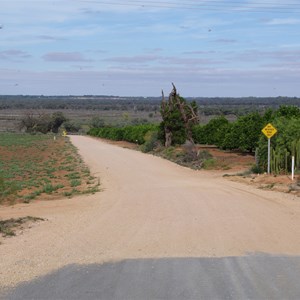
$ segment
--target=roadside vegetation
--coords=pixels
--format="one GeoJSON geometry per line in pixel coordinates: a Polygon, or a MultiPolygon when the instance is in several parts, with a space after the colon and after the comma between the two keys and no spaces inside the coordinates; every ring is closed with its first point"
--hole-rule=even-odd
{"type": "Polygon", "coordinates": [[[197,114],[199,108],[196,102],[189,102],[178,94],[174,85],[167,102],[163,97],[161,104],[162,123],[155,125],[141,125],[122,127],[107,126],[103,123],[98,127],[92,127],[87,134],[104,138],[138,143],[142,152],[151,152],[181,164],[198,169],[204,168],[209,169],[220,168],[227,169],[226,165],[221,166],[210,154],[209,150],[202,150],[196,145],[213,145],[224,151],[235,151],[255,156],[255,162],[250,171],[256,173],[262,173],[266,171],[267,165],[267,139],[261,132],[262,128],[270,122],[277,128],[278,132],[272,139],[272,152],[271,173],[276,174],[288,174],[291,169],[291,157],[295,156],[295,166],[296,174],[300,172],[300,107],[291,105],[283,105],[276,109],[266,109],[263,113],[253,112],[240,116],[234,121],[230,121],[223,115],[212,118],[207,124],[200,124],[197,114]]]}
{"type": "Polygon", "coordinates": [[[296,172],[300,173],[300,109],[295,106],[282,106],[277,110],[268,110],[262,115],[255,113],[251,113],[245,116],[241,116],[234,122],[230,122],[223,116],[212,119],[207,125],[198,125],[194,127],[194,139],[196,143],[203,144],[213,144],[222,149],[229,150],[238,150],[245,152],[256,154],[256,164],[252,169],[257,173],[262,173],[266,171],[267,167],[267,139],[260,130],[270,122],[278,131],[271,140],[271,172],[274,174],[288,174],[291,170],[291,157],[295,156],[295,164],[296,172]]]}
{"type": "Polygon", "coordinates": [[[35,199],[51,199],[64,196],[69,197],[82,193],[95,193],[99,188],[99,180],[92,175],[79,156],[76,149],[70,142],[68,138],[51,134],[26,134],[0,133],[0,204],[12,204],[22,202],[27,203],[35,199]]]}
{"type": "Polygon", "coordinates": [[[291,156],[295,157],[295,173],[300,174],[300,119],[299,98],[282,98],[266,99],[262,98],[224,99],[183,98],[178,93],[174,85],[168,99],[146,98],[148,99],[95,96],[73,97],[4,97],[2,105],[0,109],[4,111],[19,107],[23,114],[18,120],[18,129],[31,134],[14,134],[4,133],[0,135],[0,203],[28,202],[34,199],[49,199],[63,195],[69,197],[77,193],[94,192],[98,189],[99,182],[89,172],[88,168],[84,166],[76,151],[67,138],[59,137],[54,141],[54,134],[65,130],[69,133],[87,133],[92,136],[113,140],[134,143],[141,151],[164,157],[179,164],[196,169],[219,169],[226,170],[231,167],[227,162],[230,153],[251,156],[253,161],[249,173],[264,173],[267,167],[267,139],[260,130],[270,122],[279,130],[271,141],[271,173],[276,175],[289,174],[291,167],[291,156]],[[216,146],[224,155],[216,157],[212,152],[216,146]],[[79,111],[70,118],[64,115],[70,111],[79,111]],[[84,120],[77,121],[77,115],[83,115],[84,120]],[[105,112],[105,118],[100,114],[105,112]],[[38,106],[41,110],[33,109],[38,106]],[[63,111],[52,111],[58,109],[63,111]]]}
{"type": "Polygon", "coordinates": [[[147,124],[143,125],[135,125],[122,127],[118,127],[106,126],[98,128],[91,128],[88,133],[90,135],[108,139],[118,141],[125,141],[135,143],[141,145],[145,143],[146,141],[146,134],[150,131],[156,131],[158,130],[158,126],[150,124],[147,124]]]}
{"type": "Polygon", "coordinates": [[[6,220],[0,220],[0,234],[4,237],[6,237],[15,236],[17,230],[21,230],[29,223],[41,221],[45,221],[44,220],[43,218],[28,216],[26,217],[22,217],[17,219],[13,218],[6,220]]]}

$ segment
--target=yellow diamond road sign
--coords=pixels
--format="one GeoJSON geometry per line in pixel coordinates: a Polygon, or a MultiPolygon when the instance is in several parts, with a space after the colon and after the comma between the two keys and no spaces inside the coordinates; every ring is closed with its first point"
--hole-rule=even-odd
{"type": "Polygon", "coordinates": [[[269,124],[268,124],[262,129],[262,133],[264,133],[264,134],[267,138],[271,138],[272,136],[276,134],[277,130],[270,122],[269,124]]]}

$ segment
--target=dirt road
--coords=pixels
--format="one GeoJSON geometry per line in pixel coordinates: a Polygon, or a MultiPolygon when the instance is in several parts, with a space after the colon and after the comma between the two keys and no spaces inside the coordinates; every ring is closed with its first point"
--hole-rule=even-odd
{"type": "Polygon", "coordinates": [[[8,239],[0,246],[0,256],[1,260],[0,277],[1,286],[12,286],[20,282],[32,279],[71,264],[86,264],[118,261],[123,259],[150,258],[218,257],[239,256],[260,252],[282,255],[300,255],[300,200],[286,194],[263,191],[229,181],[214,173],[187,169],[160,158],[108,144],[92,138],[72,135],[71,139],[95,175],[100,177],[103,191],[94,195],[77,197],[72,199],[18,205],[10,208],[0,208],[1,218],[31,215],[44,218],[48,220],[37,224],[20,236],[8,239]]]}

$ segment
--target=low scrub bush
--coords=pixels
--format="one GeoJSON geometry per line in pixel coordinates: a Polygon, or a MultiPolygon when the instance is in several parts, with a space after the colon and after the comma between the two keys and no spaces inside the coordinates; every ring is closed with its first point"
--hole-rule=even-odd
{"type": "Polygon", "coordinates": [[[157,146],[159,142],[158,141],[158,131],[156,130],[151,130],[147,132],[144,137],[145,142],[144,143],[141,147],[142,152],[146,153],[154,150],[157,146]]]}
{"type": "Polygon", "coordinates": [[[203,169],[211,169],[215,168],[216,164],[216,160],[212,158],[208,158],[210,159],[207,159],[203,161],[203,166],[202,164],[203,169]]]}
{"type": "Polygon", "coordinates": [[[264,171],[261,167],[261,166],[254,164],[251,168],[251,172],[255,174],[260,174],[264,173],[264,171]]]}

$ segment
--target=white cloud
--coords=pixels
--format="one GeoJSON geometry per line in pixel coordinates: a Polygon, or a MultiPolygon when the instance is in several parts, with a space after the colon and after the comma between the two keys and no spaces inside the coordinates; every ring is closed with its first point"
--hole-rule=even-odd
{"type": "Polygon", "coordinates": [[[23,59],[30,58],[31,56],[31,55],[24,51],[13,49],[9,49],[11,50],[0,51],[0,60],[4,60],[15,61],[19,62],[21,60],[25,60],[23,59]]]}

